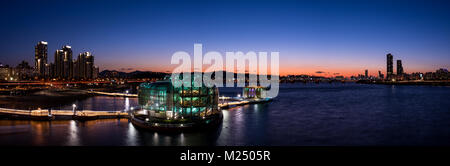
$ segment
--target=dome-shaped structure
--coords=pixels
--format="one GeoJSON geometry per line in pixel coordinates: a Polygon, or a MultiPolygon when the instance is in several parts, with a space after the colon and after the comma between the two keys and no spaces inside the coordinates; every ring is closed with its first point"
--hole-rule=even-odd
{"type": "Polygon", "coordinates": [[[138,95],[138,101],[141,109],[133,113],[132,120],[133,124],[139,123],[140,127],[155,128],[188,128],[203,125],[213,124],[222,119],[222,113],[218,106],[218,87],[207,87],[203,85],[202,87],[194,87],[194,81],[191,81],[191,87],[174,87],[169,78],[168,80],[151,83],[143,83],[139,86],[138,95]]]}

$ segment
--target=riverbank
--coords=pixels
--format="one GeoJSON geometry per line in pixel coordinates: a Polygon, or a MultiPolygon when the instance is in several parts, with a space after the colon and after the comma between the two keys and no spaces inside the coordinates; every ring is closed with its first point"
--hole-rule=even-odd
{"type": "Polygon", "coordinates": [[[93,96],[96,94],[91,94],[75,90],[63,89],[52,89],[50,90],[43,90],[28,94],[24,95],[0,95],[0,107],[3,108],[17,109],[32,110],[40,108],[42,109],[53,108],[58,108],[65,105],[71,105],[75,101],[83,100],[93,96]]]}
{"type": "Polygon", "coordinates": [[[365,80],[361,80],[356,82],[356,83],[363,84],[372,84],[389,85],[420,85],[437,86],[450,86],[450,81],[446,80],[438,81],[376,81],[365,80]]]}

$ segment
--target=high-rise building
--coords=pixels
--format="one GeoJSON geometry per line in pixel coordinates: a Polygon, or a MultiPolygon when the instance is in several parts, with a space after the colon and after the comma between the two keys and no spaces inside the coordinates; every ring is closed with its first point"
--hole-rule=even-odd
{"type": "Polygon", "coordinates": [[[65,45],[62,49],[64,53],[63,54],[63,77],[67,79],[69,79],[73,77],[73,62],[71,46],[65,45]]]}
{"type": "Polygon", "coordinates": [[[397,60],[397,75],[401,75],[405,72],[403,70],[402,61],[401,60],[397,60]]]}
{"type": "Polygon", "coordinates": [[[383,80],[384,76],[381,71],[378,71],[378,76],[381,80],[382,78],[383,80]]]}
{"type": "Polygon", "coordinates": [[[49,77],[54,78],[58,77],[56,75],[56,67],[54,63],[50,63],[49,68],[49,77]]]}
{"type": "MultiPolygon", "coordinates": [[[[54,58],[54,63],[50,64],[45,63],[44,68],[44,73],[52,78],[63,79],[94,79],[99,75],[95,73],[98,68],[94,66],[94,59],[93,55],[89,52],[80,53],[76,60],[73,59],[73,54],[71,46],[65,45],[60,49],[55,51],[54,58]]],[[[36,55],[40,55],[42,51],[40,51],[43,47],[40,42],[36,47],[36,55]],[[38,47],[41,49],[37,49],[38,47]]],[[[45,52],[47,47],[45,42],[45,52]]]]}
{"type": "Polygon", "coordinates": [[[89,79],[93,79],[94,65],[94,59],[93,55],[89,53],[88,55],[87,53],[86,60],[86,78],[89,79]]]}
{"type": "Polygon", "coordinates": [[[389,79],[393,74],[393,55],[389,53],[388,55],[387,53],[387,67],[386,78],[389,79]]]}
{"type": "Polygon", "coordinates": [[[59,78],[60,79],[69,79],[73,78],[73,63],[71,46],[65,45],[67,46],[63,46],[63,48],[55,52],[55,77],[59,78]]]}
{"type": "Polygon", "coordinates": [[[62,50],[56,50],[54,60],[54,68],[55,66],[54,70],[55,74],[54,72],[54,77],[59,78],[59,79],[63,78],[64,60],[63,61],[64,55],[64,51],[62,50]]]}
{"type": "Polygon", "coordinates": [[[35,69],[40,77],[44,77],[46,76],[46,72],[47,56],[47,51],[48,47],[47,45],[48,43],[44,41],[40,41],[35,47],[35,69]]]}
{"type": "Polygon", "coordinates": [[[368,69],[366,69],[365,72],[365,78],[368,78],[368,69]]]}
{"type": "Polygon", "coordinates": [[[85,77],[85,60],[86,62],[85,58],[86,56],[85,54],[87,53],[80,53],[78,56],[77,62],[77,66],[76,67],[78,68],[77,75],[78,79],[84,79],[85,77]]]}
{"type": "Polygon", "coordinates": [[[99,68],[100,67],[96,66],[95,65],[93,75],[93,79],[97,79],[99,75],[99,68]]]}
{"type": "Polygon", "coordinates": [[[79,75],[78,68],[79,70],[78,65],[78,61],[77,60],[73,60],[72,64],[73,68],[72,67],[73,71],[72,69],[73,77],[73,78],[78,79],[79,79],[79,75]]]}
{"type": "Polygon", "coordinates": [[[83,52],[85,53],[80,53],[77,60],[78,73],[78,77],[81,79],[93,79],[94,77],[94,56],[89,52],[83,52]]]}

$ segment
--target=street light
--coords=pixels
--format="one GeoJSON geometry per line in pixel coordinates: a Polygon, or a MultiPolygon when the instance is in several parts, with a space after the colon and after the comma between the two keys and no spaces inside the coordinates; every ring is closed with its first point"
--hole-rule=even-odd
{"type": "Polygon", "coordinates": [[[73,113],[75,116],[75,108],[77,107],[76,104],[74,104],[72,105],[73,109],[73,113]]]}

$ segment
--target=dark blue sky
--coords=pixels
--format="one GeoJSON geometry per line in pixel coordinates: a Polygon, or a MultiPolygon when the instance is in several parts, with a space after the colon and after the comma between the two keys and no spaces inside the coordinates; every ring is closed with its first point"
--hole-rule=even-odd
{"type": "Polygon", "coordinates": [[[112,1],[108,0],[88,1],[60,1],[38,0],[34,1],[9,0],[1,2],[0,51],[0,63],[14,65],[25,59],[33,64],[34,46],[38,41],[44,40],[49,42],[49,61],[53,61],[53,55],[55,50],[67,44],[72,46],[75,54],[85,51],[93,52],[96,58],[96,64],[102,69],[167,71],[176,66],[170,65],[170,56],[177,51],[192,52],[194,43],[202,43],[206,51],[280,51],[281,74],[310,74],[320,71],[349,75],[363,72],[367,68],[373,76],[379,70],[385,71],[385,54],[389,52],[394,53],[394,59],[402,59],[406,72],[431,71],[441,67],[449,68],[450,60],[450,1],[371,1],[367,0],[355,1],[244,1],[112,1]]]}

